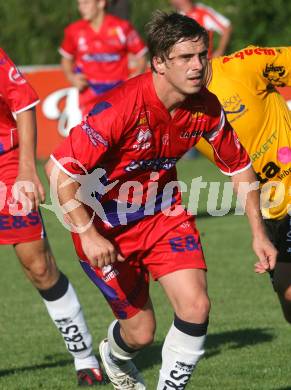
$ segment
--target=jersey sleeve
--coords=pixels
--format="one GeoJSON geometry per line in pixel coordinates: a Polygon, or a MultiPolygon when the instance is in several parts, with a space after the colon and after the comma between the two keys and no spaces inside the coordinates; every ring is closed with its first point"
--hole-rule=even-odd
{"type": "Polygon", "coordinates": [[[208,157],[214,156],[212,159],[224,175],[232,176],[245,170],[251,166],[251,161],[246,151],[239,141],[238,137],[226,118],[223,110],[221,109],[220,118],[210,131],[204,133],[203,137],[211,147],[213,151],[212,156],[208,149],[208,157]]]}
{"type": "Polygon", "coordinates": [[[204,21],[204,26],[207,30],[211,30],[217,32],[218,34],[222,34],[231,24],[230,20],[228,19],[223,15],[218,12],[212,8],[203,4],[204,5],[200,7],[203,7],[204,15],[203,19],[204,21]]]}
{"type": "Polygon", "coordinates": [[[118,135],[122,129],[122,122],[110,103],[105,100],[95,105],[85,120],[71,130],[69,135],[56,149],[52,154],[51,157],[55,164],[71,177],[84,174],[94,169],[98,166],[102,164],[102,159],[105,154],[118,140],[118,135]]]}
{"type": "Polygon", "coordinates": [[[137,56],[141,56],[145,54],[147,52],[147,48],[144,42],[138,33],[134,28],[131,23],[127,22],[125,26],[124,27],[124,33],[126,41],[126,44],[128,52],[133,54],[137,56]]]}
{"type": "Polygon", "coordinates": [[[75,35],[73,31],[72,26],[68,26],[64,31],[64,37],[62,42],[59,48],[59,52],[62,56],[66,58],[71,59],[75,57],[76,49],[76,40],[74,39],[74,35],[75,35]]]}
{"type": "Polygon", "coordinates": [[[248,76],[249,82],[252,82],[252,87],[253,89],[256,82],[256,90],[264,89],[268,84],[277,87],[291,86],[291,47],[263,47],[249,46],[229,56],[222,57],[222,65],[226,70],[239,77],[241,77],[242,67],[248,76]],[[251,79],[250,75],[252,75],[252,81],[251,79]]]}
{"type": "Polygon", "coordinates": [[[12,113],[17,114],[30,108],[35,106],[39,101],[38,96],[35,91],[32,87],[27,81],[12,61],[4,51],[0,48],[0,91],[2,96],[6,102],[12,113]]]}

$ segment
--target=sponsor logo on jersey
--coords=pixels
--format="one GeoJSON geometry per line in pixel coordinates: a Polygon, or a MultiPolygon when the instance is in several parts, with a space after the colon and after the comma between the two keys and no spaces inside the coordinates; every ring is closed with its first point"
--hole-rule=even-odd
{"type": "Polygon", "coordinates": [[[14,67],[14,66],[10,68],[9,71],[8,76],[9,74],[9,80],[13,83],[18,85],[22,85],[26,83],[26,81],[23,77],[21,73],[17,67],[14,67]]]}
{"type": "Polygon", "coordinates": [[[282,180],[287,174],[288,176],[290,172],[290,168],[286,171],[284,170],[283,174],[279,174],[281,170],[279,166],[275,163],[275,162],[271,161],[266,164],[262,168],[261,172],[256,172],[257,180],[261,183],[259,184],[264,184],[268,182],[269,180],[274,178],[276,177],[280,180],[282,180]]]}
{"type": "Polygon", "coordinates": [[[0,215],[0,231],[15,229],[17,230],[20,229],[26,228],[40,224],[41,222],[39,215],[37,212],[32,212],[25,216],[0,215]]]}
{"type": "Polygon", "coordinates": [[[275,50],[270,48],[257,48],[253,49],[251,48],[247,48],[243,50],[235,53],[233,56],[225,56],[223,59],[223,63],[226,63],[233,59],[237,59],[244,60],[247,56],[258,55],[262,55],[275,56],[276,54],[275,50]]]}
{"type": "Polygon", "coordinates": [[[243,104],[242,99],[238,93],[235,94],[230,96],[222,100],[222,105],[226,115],[236,115],[228,117],[228,119],[230,123],[234,121],[243,115],[248,111],[248,109],[244,103],[243,104]]]}
{"type": "Polygon", "coordinates": [[[285,85],[285,83],[280,80],[281,78],[285,76],[286,70],[284,66],[275,66],[272,64],[266,64],[266,66],[263,72],[263,76],[270,82],[274,85],[282,87],[286,86],[285,85]]]}
{"type": "Polygon", "coordinates": [[[116,62],[120,61],[121,57],[120,54],[116,53],[96,53],[94,54],[84,54],[82,57],[82,59],[86,62],[103,62],[107,63],[112,62],[116,62]]]}
{"type": "Polygon", "coordinates": [[[152,133],[150,129],[149,128],[145,128],[145,129],[140,128],[138,133],[136,137],[137,143],[136,142],[133,146],[133,149],[138,150],[146,150],[150,148],[151,147],[151,143],[150,140],[152,137],[152,133]]]}
{"type": "Polygon", "coordinates": [[[180,134],[180,138],[185,139],[189,139],[194,138],[200,136],[203,132],[203,130],[196,130],[192,131],[183,130],[180,134]]]}
{"type": "Polygon", "coordinates": [[[141,129],[140,129],[138,134],[137,137],[137,141],[139,144],[143,143],[147,141],[151,138],[152,138],[152,134],[150,129],[149,128],[145,130],[141,129]]]}
{"type": "Polygon", "coordinates": [[[159,171],[163,169],[165,170],[169,170],[173,168],[176,164],[179,158],[167,158],[166,157],[162,158],[145,160],[137,160],[131,161],[129,165],[125,167],[125,171],[130,172],[140,169],[146,171],[146,170],[159,171]]]}
{"type": "Polygon", "coordinates": [[[148,111],[140,113],[138,120],[137,127],[136,129],[138,132],[136,136],[136,140],[137,142],[133,145],[133,149],[138,150],[146,150],[150,148],[151,146],[152,131],[149,127],[148,119],[150,115],[151,114],[148,111]]]}
{"type": "Polygon", "coordinates": [[[103,280],[106,282],[108,282],[113,279],[117,277],[119,274],[118,270],[114,269],[112,265],[107,265],[102,268],[103,280]]]}
{"type": "Polygon", "coordinates": [[[169,242],[172,252],[177,252],[196,251],[200,251],[201,249],[201,245],[198,239],[193,235],[188,235],[184,237],[176,237],[169,240],[169,242]]]}
{"type": "Polygon", "coordinates": [[[82,123],[81,127],[88,136],[91,142],[95,147],[101,144],[106,147],[108,147],[108,142],[104,139],[102,135],[90,126],[88,123],[84,122],[85,123],[82,123]]]}
{"type": "MultiPolygon", "coordinates": [[[[271,135],[264,143],[260,145],[259,149],[257,149],[254,153],[250,154],[250,157],[253,163],[258,160],[263,156],[265,155],[265,154],[272,146],[278,138],[277,135],[277,131],[274,131],[271,135]]],[[[280,160],[280,151],[282,148],[278,150],[278,160],[282,162],[284,162],[280,160]]]]}

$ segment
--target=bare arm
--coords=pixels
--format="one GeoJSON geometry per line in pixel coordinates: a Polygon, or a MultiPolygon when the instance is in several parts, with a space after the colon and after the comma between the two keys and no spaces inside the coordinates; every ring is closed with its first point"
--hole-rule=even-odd
{"type": "Polygon", "coordinates": [[[133,74],[131,74],[131,77],[134,77],[145,72],[147,67],[147,56],[145,55],[140,56],[142,57],[137,57],[135,56],[133,57],[134,65],[135,70],[133,74]]]}
{"type": "Polygon", "coordinates": [[[19,138],[19,162],[18,175],[15,182],[26,181],[32,183],[34,187],[33,192],[28,191],[24,191],[26,196],[29,198],[32,203],[32,209],[36,209],[39,205],[40,202],[44,202],[45,198],[45,191],[38,176],[36,166],[36,120],[35,109],[31,108],[16,115],[16,119],[19,138]]]}
{"type": "Polygon", "coordinates": [[[240,183],[246,183],[248,187],[252,183],[256,182],[256,177],[252,167],[231,177],[236,192],[238,196],[246,199],[245,206],[245,210],[248,218],[252,233],[253,241],[253,249],[259,259],[259,263],[256,264],[256,272],[262,273],[274,269],[276,262],[277,251],[267,236],[260,209],[259,189],[249,191],[245,191],[242,187],[240,183]]]}
{"type": "Polygon", "coordinates": [[[232,27],[230,24],[224,31],[221,36],[219,41],[217,49],[213,52],[213,57],[216,57],[224,55],[225,52],[229,43],[232,32],[232,27]]]}
{"type": "Polygon", "coordinates": [[[84,74],[80,73],[75,73],[74,70],[74,60],[69,58],[63,57],[62,57],[61,61],[61,65],[67,79],[70,83],[80,91],[84,90],[88,85],[88,83],[84,74]]]}
{"type": "Polygon", "coordinates": [[[50,180],[50,185],[53,186],[57,194],[59,203],[62,208],[62,211],[67,221],[80,231],[79,235],[81,242],[82,248],[91,265],[95,267],[101,268],[106,265],[113,264],[116,260],[123,261],[124,259],[116,250],[112,243],[101,235],[99,234],[90,217],[83,203],[78,201],[79,205],[73,209],[68,206],[72,200],[76,200],[76,193],[79,187],[79,183],[73,180],[65,173],[57,167],[55,165],[50,159],[45,167],[48,178],[52,177],[52,173],[53,169],[57,170],[57,181],[56,183],[50,180]]]}

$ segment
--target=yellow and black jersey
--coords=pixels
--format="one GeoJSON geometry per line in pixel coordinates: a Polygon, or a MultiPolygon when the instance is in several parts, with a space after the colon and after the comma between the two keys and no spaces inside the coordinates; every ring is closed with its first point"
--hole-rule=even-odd
{"type": "MultiPolygon", "coordinates": [[[[215,58],[211,61],[212,69],[212,78],[208,86],[209,90],[218,96],[229,121],[235,130],[241,142],[248,152],[258,179],[262,186],[273,181],[277,182],[270,192],[270,185],[264,186],[263,193],[277,205],[270,209],[266,208],[262,210],[265,217],[281,219],[288,212],[289,194],[289,188],[291,184],[291,114],[285,101],[275,87],[291,86],[291,47],[263,47],[249,46],[228,56],[215,58]]],[[[206,142],[202,140],[195,147],[213,160],[213,151],[206,142]]]]}

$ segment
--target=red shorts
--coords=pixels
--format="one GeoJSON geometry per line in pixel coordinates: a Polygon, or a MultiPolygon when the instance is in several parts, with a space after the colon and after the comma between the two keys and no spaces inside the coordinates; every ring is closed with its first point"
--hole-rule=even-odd
{"type": "Polygon", "coordinates": [[[41,239],[45,236],[45,232],[41,216],[39,211],[34,211],[24,216],[17,216],[11,215],[9,208],[12,198],[12,188],[18,173],[18,169],[19,153],[18,149],[14,149],[0,156],[0,246],[5,244],[12,245],[41,239]]]}
{"type": "Polygon", "coordinates": [[[101,291],[111,307],[116,317],[121,319],[130,318],[142,309],[149,299],[149,273],[155,281],[165,275],[183,269],[206,269],[206,267],[198,230],[196,229],[194,217],[185,213],[176,217],[167,217],[161,212],[156,215],[145,219],[131,226],[102,230],[98,227],[99,232],[113,243],[121,254],[126,258],[126,262],[117,262],[110,266],[106,266],[101,269],[91,267],[86,259],[81,247],[79,235],[73,234],[73,239],[82,267],[93,282],[101,291]]]}

